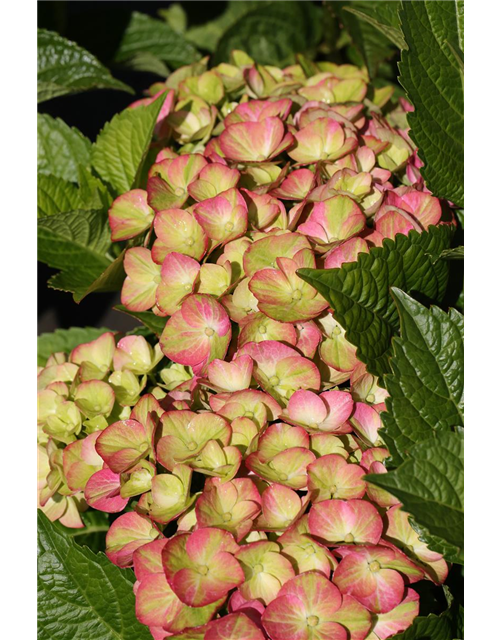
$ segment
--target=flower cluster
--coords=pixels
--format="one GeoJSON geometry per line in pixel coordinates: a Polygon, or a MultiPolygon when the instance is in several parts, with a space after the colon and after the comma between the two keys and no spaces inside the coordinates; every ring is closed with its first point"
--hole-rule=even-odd
{"type": "Polygon", "coordinates": [[[379,432],[386,393],[360,361],[325,300],[295,272],[302,267],[333,269],[389,238],[443,222],[440,201],[425,190],[419,174],[420,163],[405,128],[406,102],[391,106],[392,90],[369,88],[365,69],[318,62],[307,76],[300,64],[281,69],[259,65],[237,50],[231,61],[207,71],[203,62],[179,69],[132,108],[166,93],[155,131],[158,154],[144,189],[135,189],[116,198],[109,212],[113,241],[134,240],[126,255],[122,302],[129,310],[169,317],[154,349],[142,335],[116,339],[110,332],[66,355],[54,353],[39,374],[39,504],[51,519],[73,527],[83,526],[79,513],[87,507],[117,515],[107,534],[106,553],[114,564],[135,569],[136,615],[157,640],[169,637],[212,640],[383,640],[408,627],[418,612],[419,596],[410,585],[424,578],[441,584],[449,571],[444,560],[422,543],[395,497],[364,480],[367,473],[385,473],[388,451],[379,432]]]}

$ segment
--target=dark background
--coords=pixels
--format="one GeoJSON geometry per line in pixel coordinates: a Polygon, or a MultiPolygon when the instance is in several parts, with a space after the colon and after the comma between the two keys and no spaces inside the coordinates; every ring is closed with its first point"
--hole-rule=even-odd
{"type": "MultiPolygon", "coordinates": [[[[39,111],[64,120],[68,125],[77,127],[83,134],[93,141],[104,124],[134,100],[140,98],[144,90],[159,79],[157,75],[129,70],[112,62],[113,55],[133,11],[138,11],[156,17],[158,9],[169,6],[172,2],[113,1],[102,0],[90,1],[50,1],[38,2],[38,26],[55,31],[90,51],[111,70],[113,75],[135,89],[137,97],[120,91],[100,90],[56,98],[39,105],[39,111]]],[[[67,328],[71,326],[105,326],[114,330],[125,331],[137,326],[138,322],[129,316],[111,309],[115,304],[119,304],[119,293],[96,293],[86,298],[79,304],[73,302],[71,294],[51,289],[47,285],[47,281],[56,271],[38,262],[38,333],[51,332],[58,328],[67,328]]],[[[223,13],[227,3],[222,1],[181,2],[187,14],[189,26],[205,23],[223,13]]]]}

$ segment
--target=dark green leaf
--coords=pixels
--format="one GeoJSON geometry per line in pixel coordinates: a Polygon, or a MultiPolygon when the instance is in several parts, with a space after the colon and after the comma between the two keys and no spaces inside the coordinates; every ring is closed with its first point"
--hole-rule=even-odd
{"type": "Polygon", "coordinates": [[[436,536],[455,548],[455,556],[460,557],[459,551],[463,550],[464,470],[463,443],[463,432],[435,432],[434,436],[410,448],[408,457],[397,469],[384,474],[372,474],[365,477],[370,482],[388,491],[401,501],[404,509],[412,516],[417,523],[427,529],[431,536],[436,536]]]}
{"type": "Polygon", "coordinates": [[[108,328],[80,327],[72,327],[68,329],[57,329],[52,333],[44,333],[37,337],[37,354],[38,366],[45,366],[47,360],[51,354],[58,352],[64,352],[68,354],[77,346],[83,343],[90,342],[109,330],[108,328]]]}
{"type": "Polygon", "coordinates": [[[173,3],[167,8],[158,10],[158,15],[170,25],[175,32],[182,34],[184,34],[187,28],[187,16],[184,9],[180,3],[173,3]]]}
{"type": "Polygon", "coordinates": [[[463,80],[463,66],[461,58],[458,26],[457,3],[444,0],[408,1],[403,2],[400,14],[403,33],[408,46],[408,51],[403,51],[400,66],[400,81],[416,110],[408,115],[408,122],[411,129],[410,134],[418,148],[420,157],[424,164],[422,174],[428,187],[435,196],[449,200],[463,207],[464,193],[463,177],[464,169],[464,152],[463,129],[464,125],[463,80]]]}
{"type": "Polygon", "coordinates": [[[111,121],[106,124],[98,136],[91,152],[92,165],[102,179],[113,187],[117,194],[121,194],[133,188],[140,173],[142,164],[149,148],[157,118],[165,98],[164,93],[150,104],[132,109],[126,109],[113,117],[111,121]]]}
{"type": "Polygon", "coordinates": [[[419,538],[426,543],[431,550],[441,554],[450,563],[464,564],[464,557],[463,550],[446,541],[438,536],[431,535],[427,529],[410,517],[411,526],[417,531],[419,538]]]}
{"type": "Polygon", "coordinates": [[[145,14],[133,12],[129,23],[115,56],[116,62],[125,62],[140,53],[148,53],[175,67],[191,63],[199,59],[199,54],[194,46],[188,42],[168,24],[164,21],[155,19],[145,14]]]}
{"type": "Polygon", "coordinates": [[[456,4],[457,17],[458,23],[458,33],[460,49],[464,52],[464,0],[455,0],[456,4]]]}
{"type": "Polygon", "coordinates": [[[282,1],[284,2],[260,2],[256,8],[245,14],[227,30],[219,41],[214,57],[214,65],[223,62],[228,62],[230,54],[233,49],[242,49],[257,62],[263,64],[282,66],[293,64],[295,54],[300,52],[314,54],[315,48],[319,43],[322,33],[321,11],[311,2],[282,1]]]}
{"type": "Polygon", "coordinates": [[[189,28],[185,35],[187,39],[198,47],[212,53],[216,50],[218,42],[224,33],[243,16],[260,4],[262,4],[262,0],[230,0],[227,4],[224,12],[219,16],[213,20],[189,28]]]}
{"type": "MultiPolygon", "coordinates": [[[[353,8],[366,14],[371,15],[374,11],[373,2],[369,0],[341,1],[328,2],[328,6],[331,7],[351,36],[353,45],[359,52],[368,69],[370,77],[375,77],[380,63],[392,57],[397,50],[392,41],[376,27],[347,10],[353,8]]],[[[393,5],[386,11],[387,15],[393,15],[393,11],[399,3],[395,2],[377,2],[376,5],[393,5]]],[[[388,16],[383,19],[389,21],[388,16]]]]}
{"type": "Polygon", "coordinates": [[[86,203],[77,186],[73,183],[52,175],[39,174],[37,181],[37,203],[38,217],[44,217],[79,209],[86,209],[86,203]]]}
{"type": "Polygon", "coordinates": [[[392,289],[393,297],[399,313],[401,325],[401,336],[393,339],[393,356],[390,360],[391,373],[384,376],[385,385],[390,395],[386,402],[387,411],[381,414],[384,425],[383,437],[391,452],[393,464],[397,465],[403,461],[412,445],[428,438],[435,431],[445,431],[458,426],[463,426],[464,355],[463,334],[463,316],[454,309],[447,314],[437,307],[426,308],[399,289],[392,289]]]}
{"type": "Polygon", "coordinates": [[[51,31],[38,29],[38,103],[59,96],[77,93],[91,89],[103,88],[124,90],[133,93],[132,89],[120,81],[113,78],[109,71],[90,53],[76,44],[51,31]]]}
{"type": "Polygon", "coordinates": [[[361,3],[355,2],[350,5],[345,7],[345,11],[352,13],[359,19],[378,29],[384,36],[395,44],[400,49],[405,49],[407,48],[399,21],[398,13],[400,1],[379,1],[377,2],[366,2],[362,3],[362,7],[357,8],[361,3]]]}
{"type": "Polygon", "coordinates": [[[75,301],[83,296],[88,288],[110,265],[112,261],[106,254],[110,245],[110,235],[107,211],[84,211],[78,210],[70,212],[39,219],[38,224],[38,259],[53,268],[61,269],[61,272],[52,277],[49,282],[50,287],[73,292],[75,301]]]}
{"type": "Polygon", "coordinates": [[[46,114],[38,114],[38,121],[37,125],[38,133],[38,172],[43,174],[56,176],[68,181],[77,182],[79,177],[78,171],[80,166],[88,166],[90,162],[90,152],[91,144],[89,140],[75,128],[70,128],[62,119],[55,119],[46,114]]]}
{"type": "Polygon", "coordinates": [[[451,613],[448,611],[438,616],[433,613],[426,617],[419,617],[415,618],[412,624],[407,630],[392,637],[392,640],[456,640],[455,632],[456,626],[451,613]]]}
{"type": "Polygon", "coordinates": [[[440,257],[447,260],[464,260],[464,246],[460,246],[452,249],[444,250],[440,257]]]}
{"type": "Polygon", "coordinates": [[[127,61],[127,67],[128,67],[136,71],[142,71],[156,74],[164,78],[168,76],[170,72],[166,64],[159,58],[153,54],[148,52],[139,52],[129,59],[127,61]]]}
{"type": "Polygon", "coordinates": [[[103,553],[94,554],[90,549],[77,545],[71,537],[63,534],[59,528],[53,525],[40,510],[38,516],[38,640],[149,640],[151,636],[147,628],[138,622],[135,615],[135,601],[131,571],[120,569],[112,564],[103,553]]]}
{"type": "Polygon", "coordinates": [[[368,370],[378,376],[389,372],[388,358],[392,339],[399,329],[399,324],[396,306],[390,294],[390,288],[394,286],[408,292],[415,291],[439,302],[445,293],[449,268],[447,262],[438,259],[444,249],[449,247],[452,231],[449,226],[440,225],[420,234],[412,230],[407,237],[398,233],[395,240],[385,239],[382,247],[372,248],[368,254],[359,254],[356,262],[346,263],[340,268],[325,270],[302,269],[298,272],[301,278],[316,288],[330,304],[335,311],[335,317],[345,329],[347,339],[357,347],[357,357],[366,363],[368,370]]]}
{"type": "Polygon", "coordinates": [[[125,306],[120,304],[114,307],[117,310],[126,313],[142,322],[145,326],[159,336],[162,332],[168,319],[167,317],[160,317],[151,312],[136,312],[128,310],[125,306]]]}

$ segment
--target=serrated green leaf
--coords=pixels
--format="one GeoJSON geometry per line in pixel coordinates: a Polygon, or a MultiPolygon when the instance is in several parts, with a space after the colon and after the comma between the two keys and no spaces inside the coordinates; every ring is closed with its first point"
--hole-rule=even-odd
{"type": "Polygon", "coordinates": [[[157,118],[165,98],[165,93],[150,104],[132,109],[126,109],[113,117],[113,119],[104,126],[91,150],[91,160],[93,166],[103,180],[111,185],[118,195],[122,194],[134,187],[137,179],[140,174],[142,164],[149,148],[157,118]]]}
{"type": "Polygon", "coordinates": [[[100,88],[121,90],[133,93],[132,89],[122,82],[112,77],[109,71],[90,53],[73,42],[69,41],[54,32],[43,29],[38,29],[38,102],[64,95],[77,93],[91,89],[96,89],[100,88]]]}
{"type": "Polygon", "coordinates": [[[120,304],[115,306],[114,308],[135,318],[141,322],[149,329],[159,336],[162,332],[169,317],[160,317],[151,312],[136,312],[128,310],[125,306],[120,304]]]}
{"type": "Polygon", "coordinates": [[[184,34],[187,28],[187,16],[184,9],[180,3],[173,3],[167,8],[158,10],[158,15],[169,24],[176,33],[184,34]]]}
{"type": "Polygon", "coordinates": [[[164,21],[155,19],[145,14],[133,12],[131,18],[115,56],[116,62],[125,62],[139,53],[148,53],[175,67],[194,62],[201,57],[195,47],[164,21]]]}
{"type": "Polygon", "coordinates": [[[148,629],[137,621],[135,614],[135,600],[130,570],[122,570],[112,564],[103,553],[94,554],[90,549],[78,545],[54,526],[40,510],[38,516],[38,640],[147,640],[151,637],[148,629]]]}
{"type": "Polygon", "coordinates": [[[37,181],[37,209],[39,218],[53,215],[70,211],[77,209],[86,209],[86,203],[79,189],[74,183],[55,176],[49,175],[39,174],[37,181]]]}
{"type": "Polygon", "coordinates": [[[59,118],[55,119],[46,114],[38,114],[37,128],[38,132],[38,172],[47,175],[53,175],[72,182],[77,182],[79,177],[79,167],[90,165],[90,153],[91,143],[78,129],[69,127],[66,123],[59,118]]]}
{"type": "Polygon", "coordinates": [[[37,339],[37,356],[38,366],[45,366],[47,360],[51,354],[58,352],[64,352],[68,354],[78,345],[84,343],[89,342],[97,338],[104,333],[111,330],[105,328],[83,327],[72,327],[68,329],[56,329],[54,332],[41,334],[37,339]]]}
{"type": "Polygon", "coordinates": [[[49,281],[49,286],[54,288],[73,292],[75,300],[84,295],[90,285],[109,267],[112,262],[111,258],[106,255],[110,245],[110,234],[107,215],[106,211],[77,211],[70,212],[39,219],[38,224],[38,259],[53,268],[61,269],[61,272],[52,277],[49,281]]]}
{"type": "Polygon", "coordinates": [[[396,635],[392,636],[392,640],[456,640],[457,636],[455,634],[456,626],[451,613],[448,611],[440,615],[431,614],[426,617],[419,617],[415,618],[410,627],[405,631],[396,635]]]}
{"type": "Polygon", "coordinates": [[[393,355],[390,360],[391,373],[384,376],[385,385],[390,395],[386,402],[387,411],[380,414],[384,424],[383,437],[390,450],[394,465],[400,464],[407,456],[411,446],[428,438],[435,431],[443,431],[463,425],[464,356],[463,333],[463,316],[452,308],[448,314],[436,307],[426,308],[399,289],[393,289],[392,293],[400,317],[401,336],[393,339],[393,355]]]}
{"type": "Polygon", "coordinates": [[[403,51],[400,66],[400,81],[415,108],[415,112],[407,114],[410,128],[410,136],[418,148],[420,159],[425,163],[421,171],[427,186],[435,196],[449,200],[462,207],[464,200],[463,174],[464,170],[464,129],[463,68],[460,56],[459,13],[457,16],[457,3],[444,0],[408,1],[402,3],[400,14],[402,29],[408,47],[408,51],[403,51]]]}
{"type": "Polygon", "coordinates": [[[107,188],[101,180],[92,173],[91,169],[80,166],[78,170],[78,181],[81,193],[86,202],[91,203],[93,209],[103,209],[108,210],[112,203],[113,199],[107,188]]]}
{"type": "Polygon", "coordinates": [[[345,7],[345,11],[352,13],[359,19],[364,21],[376,28],[388,39],[396,45],[400,49],[406,49],[407,47],[400,25],[398,16],[399,2],[391,1],[379,1],[375,3],[363,3],[361,11],[357,7],[358,3],[345,7]]]}
{"type": "Polygon", "coordinates": [[[408,457],[397,469],[384,474],[372,474],[364,477],[370,482],[388,491],[401,501],[404,509],[422,526],[426,528],[431,535],[440,538],[459,550],[463,550],[464,474],[463,431],[455,432],[435,432],[433,436],[424,441],[414,445],[408,452],[408,457]]]}
{"type": "Polygon", "coordinates": [[[223,62],[228,62],[230,54],[233,49],[242,49],[257,62],[281,67],[294,62],[294,57],[296,53],[314,54],[315,48],[319,43],[322,33],[321,11],[313,3],[305,2],[284,1],[267,3],[262,2],[254,9],[245,14],[227,29],[219,41],[214,57],[214,65],[223,62]]]}
{"type": "MultiPolygon", "coordinates": [[[[384,20],[389,21],[394,9],[400,3],[392,2],[380,2],[374,3],[369,0],[346,1],[341,0],[327,3],[339,18],[351,37],[353,45],[359,52],[371,78],[375,78],[380,63],[392,57],[397,51],[392,41],[377,28],[365,20],[360,18],[346,9],[354,9],[368,15],[372,15],[376,11],[374,4],[383,6],[388,4],[393,6],[385,9],[384,20]]],[[[382,13],[382,6],[378,11],[382,13]]]]}
{"type": "Polygon", "coordinates": [[[443,250],[449,246],[453,231],[446,225],[440,225],[420,234],[412,229],[407,237],[398,233],[395,240],[385,239],[382,247],[375,247],[365,254],[359,254],[356,262],[346,263],[340,268],[324,270],[302,269],[298,271],[299,276],[316,288],[335,310],[335,317],[345,329],[347,339],[357,347],[357,357],[364,362],[371,373],[378,376],[390,371],[388,361],[392,337],[398,332],[399,324],[396,306],[390,294],[390,288],[394,286],[408,292],[415,291],[439,302],[445,294],[449,266],[446,261],[437,260],[443,250]]]}

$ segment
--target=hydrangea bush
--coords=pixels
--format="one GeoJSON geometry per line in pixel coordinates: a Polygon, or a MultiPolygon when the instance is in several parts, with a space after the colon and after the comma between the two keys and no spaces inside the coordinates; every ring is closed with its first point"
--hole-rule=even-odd
{"type": "Polygon", "coordinates": [[[397,499],[363,479],[366,473],[386,473],[383,461],[389,454],[379,433],[386,392],[360,361],[324,298],[296,273],[302,267],[335,268],[399,233],[423,230],[442,221],[441,202],[419,186],[418,158],[406,131],[397,126],[411,106],[404,100],[384,118],[379,110],[391,97],[390,90],[377,91],[370,110],[363,103],[369,85],[366,71],[352,66],[318,62],[316,73],[308,79],[299,64],[283,69],[256,66],[243,52],[235,51],[229,63],[193,76],[190,68],[180,68],[164,86],[153,86],[151,96],[129,107],[164,99],[154,133],[162,147],[148,173],[146,189],[134,189],[116,198],[108,212],[113,241],[147,236],[125,253],[122,301],[127,309],[170,317],[154,349],[143,336],[127,336],[115,342],[112,332],[75,348],[68,358],[55,353],[39,374],[40,505],[49,518],[71,527],[83,527],[79,511],[86,506],[109,513],[122,513],[134,497],[136,506],[113,521],[105,541],[108,558],[120,567],[134,566],[137,617],[159,640],[195,626],[200,637],[291,638],[386,638],[406,628],[418,613],[418,595],[409,585],[421,579],[443,582],[449,570],[444,559],[419,541],[397,499]]]}
{"type": "Polygon", "coordinates": [[[375,371],[336,314],[336,299],[311,282],[312,269],[343,274],[363,298],[366,273],[342,270],[378,248],[396,251],[400,237],[433,236],[444,226],[449,238],[457,223],[454,203],[432,195],[421,174],[422,164],[406,118],[414,109],[406,98],[396,98],[391,84],[372,86],[366,67],[303,60],[283,68],[256,63],[246,52],[233,49],[229,62],[208,66],[208,59],[179,68],[126,110],[128,114],[156,105],[157,114],[144,179],[112,200],[107,215],[112,242],[119,243],[125,276],[121,289],[122,306],[157,331],[120,336],[109,330],[93,340],[51,355],[38,373],[39,507],[49,519],[72,529],[85,528],[83,517],[89,509],[110,514],[105,553],[114,566],[134,569],[135,615],[156,640],[384,640],[405,631],[418,615],[422,583],[443,585],[448,575],[447,553],[411,521],[402,495],[376,482],[395,455],[380,416],[389,409],[389,386],[375,371]]]}

